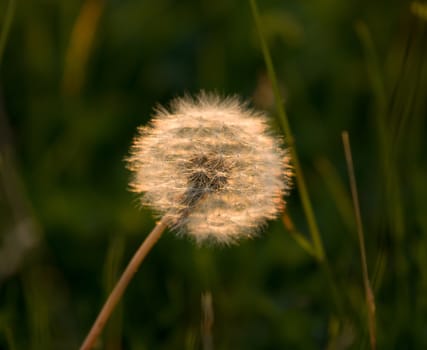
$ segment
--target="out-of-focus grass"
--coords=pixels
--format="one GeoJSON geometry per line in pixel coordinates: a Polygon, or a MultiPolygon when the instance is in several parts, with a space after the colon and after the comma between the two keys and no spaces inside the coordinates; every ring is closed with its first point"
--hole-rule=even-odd
{"type": "MultiPolygon", "coordinates": [[[[264,37],[259,11],[255,0],[250,0],[251,7],[256,27],[259,37],[269,79],[271,83],[276,103],[277,114],[289,148],[295,173],[296,180],[301,199],[302,204],[309,228],[312,242],[309,251],[314,251],[317,259],[322,263],[325,258],[323,244],[315,217],[313,211],[307,188],[296,147],[293,134],[291,130],[290,124],[284,107],[283,98],[280,92],[276,73],[268,46],[264,37]]],[[[305,243],[302,247],[306,247],[305,243]]],[[[297,243],[302,239],[297,240],[297,243]]]]}
{"type": "MultiPolygon", "coordinates": [[[[124,238],[120,235],[115,235],[111,240],[108,251],[107,257],[105,260],[104,273],[105,295],[102,299],[104,300],[110,293],[119,277],[120,276],[124,250],[124,238]]],[[[111,318],[105,331],[105,349],[112,350],[120,348],[121,344],[123,321],[123,316],[122,305],[118,305],[111,318]]]]}
{"type": "Polygon", "coordinates": [[[2,20],[2,25],[0,35],[0,67],[1,67],[3,56],[7,41],[10,29],[14,15],[15,9],[16,3],[15,5],[15,0],[9,0],[5,9],[4,10],[4,14],[2,20]]]}
{"type": "MultiPolygon", "coordinates": [[[[367,264],[372,277],[377,303],[378,348],[419,349],[427,348],[427,232],[426,147],[427,39],[424,2],[346,1],[279,2],[271,0],[259,2],[263,32],[275,65],[278,89],[284,100],[317,224],[344,306],[343,316],[334,313],[327,280],[310,255],[284,229],[280,221],[271,223],[259,239],[226,249],[200,249],[167,233],[145,262],[129,288],[102,341],[106,348],[141,349],[201,349],[201,292],[211,290],[214,315],[213,342],[215,349],[331,349],[368,348],[361,269],[340,135],[346,128],[350,133],[361,208],[365,231],[367,264]]],[[[116,277],[135,248],[154,225],[151,212],[137,210],[136,199],[127,192],[128,175],[123,161],[137,126],[148,121],[152,105],[183,93],[213,88],[222,93],[238,93],[254,101],[255,107],[267,109],[274,115],[272,89],[268,79],[248,1],[111,1],[83,0],[79,2],[40,0],[16,3],[13,21],[7,20],[9,1],[0,2],[0,27],[2,39],[10,26],[4,46],[0,76],[1,91],[0,168],[0,262],[12,233],[39,229],[43,233],[30,251],[22,249],[22,258],[10,273],[0,276],[0,349],[77,349],[116,277]],[[10,174],[14,175],[23,186],[12,186],[10,174]]],[[[288,216],[301,242],[311,242],[304,234],[310,231],[296,188],[287,200],[288,216]]],[[[272,118],[273,128],[280,129],[272,118]]]]}

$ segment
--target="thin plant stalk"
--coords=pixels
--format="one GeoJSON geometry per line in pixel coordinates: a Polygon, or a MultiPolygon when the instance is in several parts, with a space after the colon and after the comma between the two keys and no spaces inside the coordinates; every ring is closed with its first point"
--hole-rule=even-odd
{"type": "Polygon", "coordinates": [[[323,244],[314,213],[298,155],[296,149],[295,142],[284,106],[280,92],[273,63],[268,46],[264,37],[258,8],[255,0],[250,0],[250,4],[258,34],[269,78],[271,82],[276,104],[279,119],[290,149],[298,189],[306,219],[308,223],[311,241],[305,240],[303,236],[296,231],[293,231],[293,235],[299,245],[310,254],[314,253],[316,260],[321,264],[331,289],[332,297],[336,304],[337,310],[339,314],[343,315],[343,303],[341,298],[324,250],[323,244]]]}
{"type": "Polygon", "coordinates": [[[376,333],[375,310],[375,301],[369,278],[366,256],[364,236],[359,203],[356,180],[354,170],[348,131],[343,131],[342,137],[346,159],[351,190],[353,200],[354,212],[356,220],[357,232],[359,240],[359,246],[362,269],[362,273],[365,292],[367,312],[368,316],[368,326],[370,338],[371,350],[376,350],[376,333]]]}
{"type": "Polygon", "coordinates": [[[297,231],[293,222],[291,218],[287,212],[286,211],[282,217],[282,221],[289,234],[295,239],[301,247],[313,257],[316,258],[316,253],[313,248],[313,246],[304,236],[304,235],[297,231]]]}
{"type": "Polygon", "coordinates": [[[121,299],[126,289],[134,275],[137,271],[140,265],[151,249],[161,236],[167,226],[167,220],[164,216],[157,224],[140,246],[134,255],[117,283],[107,299],[97,318],[93,324],[91,329],[80,348],[80,350],[87,350],[91,349],[102,331],[111,314],[118,303],[121,299]]]}
{"type": "MultiPolygon", "coordinates": [[[[363,46],[365,52],[368,71],[376,103],[376,117],[379,147],[379,157],[382,161],[383,172],[385,180],[386,208],[386,215],[396,233],[397,237],[401,238],[404,230],[404,220],[401,205],[401,190],[399,184],[399,180],[396,169],[396,163],[394,146],[393,136],[396,132],[395,119],[399,119],[396,113],[404,108],[401,101],[402,99],[399,87],[403,84],[404,68],[408,65],[410,46],[409,41],[405,53],[403,66],[391,98],[393,102],[387,110],[387,95],[382,76],[380,66],[371,35],[367,26],[364,22],[358,22],[356,26],[356,31],[363,46]],[[386,113],[390,114],[387,120],[386,113]],[[388,122],[389,118],[393,122],[388,122]]],[[[409,89],[403,88],[406,94],[409,89]]]]}
{"type": "Polygon", "coordinates": [[[308,224],[314,250],[316,253],[316,258],[321,262],[325,259],[325,255],[322,241],[311,203],[306,184],[300,164],[299,158],[296,150],[294,138],[290,126],[283,104],[277,81],[274,67],[268,47],[262,32],[261,22],[258,8],[255,0],[250,0],[251,9],[255,22],[269,78],[271,82],[273,91],[275,96],[276,106],[280,122],[286,137],[290,150],[293,164],[295,171],[296,180],[304,211],[308,224]]]}
{"type": "Polygon", "coordinates": [[[2,59],[8,36],[11,26],[15,10],[15,0],[9,0],[8,6],[6,12],[4,20],[4,24],[0,34],[0,66],[1,68],[2,59]]]}
{"type": "Polygon", "coordinates": [[[328,159],[324,158],[320,158],[315,162],[316,169],[323,178],[327,189],[329,190],[330,194],[334,201],[336,206],[339,213],[342,218],[343,222],[349,230],[353,229],[354,225],[354,220],[352,204],[351,199],[348,193],[347,194],[347,189],[338,172],[336,168],[328,159]]]}
{"type": "MultiPolygon", "coordinates": [[[[394,232],[403,232],[403,213],[401,208],[400,191],[395,162],[393,155],[392,145],[393,124],[388,120],[395,120],[397,107],[397,102],[402,100],[399,93],[399,88],[402,84],[404,75],[404,69],[408,64],[411,39],[407,43],[404,52],[403,62],[394,88],[389,101],[388,100],[380,63],[374,45],[372,36],[365,22],[360,21],[356,23],[355,29],[363,48],[366,58],[366,65],[375,101],[376,128],[379,152],[378,156],[382,163],[381,165],[384,182],[384,193],[385,209],[384,214],[394,232]]],[[[376,288],[380,287],[377,282],[381,265],[385,258],[384,237],[381,237],[379,252],[375,266],[373,277],[373,286],[376,288]]],[[[381,231],[384,231],[384,226],[386,223],[381,217],[381,231]]],[[[399,263],[398,266],[404,266],[404,263],[399,263]]]]}

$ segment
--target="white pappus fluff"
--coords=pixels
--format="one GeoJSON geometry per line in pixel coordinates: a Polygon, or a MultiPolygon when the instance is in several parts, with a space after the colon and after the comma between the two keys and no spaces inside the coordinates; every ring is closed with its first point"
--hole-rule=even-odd
{"type": "Polygon", "coordinates": [[[143,204],[151,207],[162,216],[166,215],[171,227],[181,234],[188,234],[199,243],[209,241],[227,244],[234,243],[243,237],[253,237],[267,220],[274,219],[284,208],[284,196],[291,187],[291,173],[290,158],[287,151],[282,148],[281,138],[272,135],[269,131],[266,117],[263,113],[249,109],[235,97],[221,99],[218,95],[202,93],[194,98],[187,97],[175,99],[171,104],[170,109],[158,108],[149,126],[141,127],[132,147],[131,155],[128,160],[130,168],[134,174],[131,184],[132,191],[142,194],[141,199],[143,204]]]}

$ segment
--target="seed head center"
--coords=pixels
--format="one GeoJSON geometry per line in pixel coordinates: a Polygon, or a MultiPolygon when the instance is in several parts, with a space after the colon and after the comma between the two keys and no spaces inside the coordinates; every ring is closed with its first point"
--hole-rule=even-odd
{"type": "Polygon", "coordinates": [[[188,188],[183,199],[183,203],[187,206],[192,207],[207,194],[221,191],[227,183],[228,175],[231,169],[222,156],[207,154],[201,154],[193,156],[184,166],[184,169],[187,175],[188,188]]]}

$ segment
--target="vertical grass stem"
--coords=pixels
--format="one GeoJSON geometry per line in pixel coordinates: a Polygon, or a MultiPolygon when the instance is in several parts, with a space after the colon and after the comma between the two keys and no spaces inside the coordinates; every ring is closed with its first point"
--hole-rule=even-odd
{"type": "Polygon", "coordinates": [[[296,180],[303,207],[308,224],[310,233],[317,259],[321,262],[325,259],[325,255],[322,241],[312,207],[307,188],[295,146],[295,142],[283,104],[277,81],[274,67],[266,41],[263,35],[259,11],[255,0],[250,0],[251,8],[258,34],[269,78],[271,82],[276,102],[276,106],[281,125],[285,134],[290,149],[295,172],[296,180]]]}
{"type": "Polygon", "coordinates": [[[371,348],[372,350],[376,350],[376,334],[375,311],[375,302],[369,278],[366,256],[364,236],[359,203],[356,180],[354,170],[348,131],[343,131],[342,137],[346,159],[351,190],[353,201],[354,211],[356,220],[357,232],[359,240],[359,247],[361,260],[363,281],[364,285],[368,318],[369,331],[371,348]]]}

